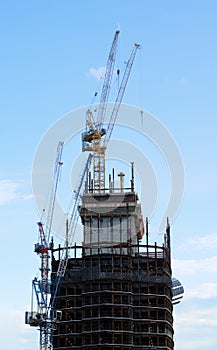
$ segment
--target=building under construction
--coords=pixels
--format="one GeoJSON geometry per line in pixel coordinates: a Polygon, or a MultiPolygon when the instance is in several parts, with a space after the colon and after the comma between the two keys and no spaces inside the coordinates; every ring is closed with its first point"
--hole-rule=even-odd
{"type": "MultiPolygon", "coordinates": [[[[50,241],[58,180],[62,163],[61,157],[64,142],[59,142],[46,220],[38,222],[39,232],[39,240],[35,247],[35,251],[41,258],[41,279],[33,278],[32,287],[36,295],[37,307],[36,312],[32,301],[31,310],[25,313],[25,323],[40,329],[40,350],[62,350],[66,349],[99,350],[131,350],[152,349],[170,350],[174,349],[172,305],[180,301],[183,288],[178,280],[171,279],[170,222],[167,221],[164,238],[162,246],[149,243],[148,218],[144,223],[139,200],[134,188],[134,165],[131,163],[131,179],[128,187],[124,187],[123,172],[118,174],[120,184],[116,185],[114,168],[109,177],[108,186],[105,180],[105,154],[116,120],[139,44],[135,44],[125,68],[116,99],[107,124],[105,124],[105,118],[108,98],[111,85],[115,61],[117,42],[119,31],[116,31],[108,58],[100,102],[97,111],[97,118],[91,110],[87,109],[85,131],[81,134],[82,150],[89,153],[74,200],[74,204],[68,215],[65,244],[55,248],[52,240],[50,241]],[[79,215],[83,226],[83,241],[79,246],[74,244],[74,235],[79,215]],[[52,260],[50,265],[50,254],[52,260]]],[[[47,211],[43,208],[43,215],[47,211]]]]}
{"type": "MultiPolygon", "coordinates": [[[[148,221],[144,224],[138,197],[134,190],[133,164],[132,167],[131,187],[125,189],[120,181],[120,187],[115,189],[111,180],[108,191],[93,193],[90,180],[83,197],[79,210],[84,232],[82,245],[69,247],[70,251],[70,256],[58,298],[57,309],[62,311],[62,320],[58,324],[53,336],[53,348],[57,350],[69,349],[98,350],[102,349],[107,350],[122,349],[120,350],[149,349],[173,350],[174,346],[173,338],[172,293],[170,238],[170,229],[168,221],[162,246],[149,244],[148,221]],[[141,244],[142,236],[145,243],[141,244]]],[[[52,272],[55,276],[59,264],[62,249],[59,245],[58,249],[52,248],[52,272]]],[[[120,180],[122,180],[123,173],[119,173],[120,180]]]]}

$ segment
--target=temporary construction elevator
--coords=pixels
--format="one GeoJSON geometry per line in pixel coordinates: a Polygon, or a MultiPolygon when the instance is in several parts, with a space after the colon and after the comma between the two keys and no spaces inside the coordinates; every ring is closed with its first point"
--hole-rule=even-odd
{"type": "MultiPolygon", "coordinates": [[[[56,350],[70,349],[97,350],[110,350],[119,349],[123,350],[144,349],[173,350],[172,286],[170,250],[170,227],[168,221],[166,229],[164,244],[160,246],[149,244],[148,221],[145,225],[146,237],[146,244],[140,243],[144,233],[143,219],[137,195],[134,190],[133,175],[128,190],[122,187],[114,189],[112,181],[108,193],[94,194],[90,185],[82,197],[82,201],[79,211],[83,226],[84,234],[82,245],[70,247],[72,257],[68,260],[68,264],[58,300],[57,308],[62,311],[62,321],[57,324],[57,329],[54,333],[53,343],[56,350]]],[[[52,248],[52,270],[54,275],[58,268],[62,247],[52,248]]]]}

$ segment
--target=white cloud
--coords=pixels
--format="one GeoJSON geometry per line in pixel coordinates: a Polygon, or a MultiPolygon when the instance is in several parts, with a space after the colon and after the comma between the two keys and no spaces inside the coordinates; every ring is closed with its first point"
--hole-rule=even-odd
{"type": "Polygon", "coordinates": [[[217,256],[201,259],[188,259],[184,260],[173,259],[173,272],[174,276],[178,277],[183,284],[185,290],[184,295],[184,300],[197,300],[201,302],[207,300],[213,301],[214,305],[217,301],[217,282],[216,278],[217,270],[217,256]]]}
{"type": "Polygon", "coordinates": [[[202,236],[197,236],[189,238],[188,238],[185,240],[183,245],[180,246],[175,250],[180,251],[192,251],[192,249],[197,250],[208,250],[213,249],[217,250],[217,233],[215,232],[202,236]]]}
{"type": "Polygon", "coordinates": [[[0,206],[10,203],[11,201],[23,199],[21,200],[27,200],[33,197],[31,196],[33,195],[24,195],[19,192],[21,191],[19,191],[22,186],[20,182],[18,182],[8,179],[4,179],[6,180],[0,180],[0,206]]]}
{"type": "Polygon", "coordinates": [[[187,313],[186,310],[181,314],[178,315],[178,317],[175,317],[175,325],[183,325],[183,324],[187,327],[190,325],[199,326],[205,324],[208,326],[217,326],[217,321],[216,317],[217,311],[217,306],[215,306],[211,308],[204,308],[206,309],[200,308],[201,309],[195,308],[189,309],[187,313]]]}
{"type": "Polygon", "coordinates": [[[174,259],[173,262],[173,268],[175,272],[175,275],[179,276],[180,275],[184,276],[189,275],[198,274],[206,276],[208,270],[209,274],[213,274],[211,273],[217,273],[217,256],[213,256],[213,257],[201,259],[194,259],[182,260],[174,259]]]}
{"type": "Polygon", "coordinates": [[[210,249],[212,248],[217,249],[217,233],[213,233],[200,237],[194,238],[191,243],[197,249],[210,249]]]}
{"type": "Polygon", "coordinates": [[[211,308],[203,308],[199,305],[192,307],[190,303],[187,310],[186,307],[181,313],[179,308],[175,308],[174,317],[175,322],[174,322],[176,350],[196,350],[201,349],[215,348],[216,342],[216,334],[217,320],[216,318],[217,308],[215,305],[211,308]]]}
{"type": "Polygon", "coordinates": [[[100,80],[103,79],[104,76],[106,71],[106,67],[99,67],[97,68],[90,68],[88,74],[90,76],[91,76],[95,77],[98,82],[100,80]]]}
{"type": "Polygon", "coordinates": [[[207,282],[208,283],[203,283],[198,286],[192,290],[188,290],[186,294],[185,295],[185,299],[196,299],[194,298],[201,299],[206,299],[217,298],[217,283],[207,282]]]}
{"type": "Polygon", "coordinates": [[[29,350],[36,349],[38,344],[38,333],[35,328],[35,333],[33,328],[29,326],[24,323],[24,310],[17,310],[6,309],[1,310],[4,317],[2,317],[0,321],[1,335],[1,348],[6,349],[29,350]]]}
{"type": "Polygon", "coordinates": [[[19,198],[20,194],[19,195],[18,189],[20,188],[20,184],[11,180],[0,180],[0,205],[3,205],[18,198],[19,198]]]}

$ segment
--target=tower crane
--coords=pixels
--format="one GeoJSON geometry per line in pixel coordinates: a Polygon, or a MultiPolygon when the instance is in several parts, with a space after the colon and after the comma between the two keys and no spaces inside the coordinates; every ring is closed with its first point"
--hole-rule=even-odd
{"type": "MultiPolygon", "coordinates": [[[[101,127],[104,119],[101,119],[97,125],[100,126],[101,130],[98,129],[98,127],[90,129],[82,134],[82,151],[93,151],[93,179],[94,191],[99,193],[105,190],[105,155],[106,149],[112,133],[121,104],[127,84],[133,64],[137,50],[140,46],[139,44],[135,44],[130,56],[129,60],[127,62],[124,74],[121,83],[108,124],[107,129],[101,127]]],[[[99,111],[106,107],[102,107],[100,102],[99,111]]],[[[112,71],[109,72],[112,74],[112,71]]]]}
{"type": "Polygon", "coordinates": [[[70,221],[67,220],[66,231],[66,239],[65,244],[59,264],[57,273],[52,281],[50,302],[47,305],[47,312],[46,319],[41,322],[40,327],[40,340],[41,350],[53,350],[53,332],[56,328],[55,325],[61,318],[61,311],[56,309],[58,298],[58,293],[61,287],[62,281],[64,277],[69,257],[68,252],[68,248],[72,243],[77,225],[78,219],[79,218],[77,210],[78,203],[84,182],[85,175],[88,173],[92,158],[92,156],[90,153],[87,160],[82,172],[80,180],[79,185],[75,193],[74,203],[72,208],[70,217],[70,221]]]}
{"type": "Polygon", "coordinates": [[[60,172],[62,164],[63,164],[61,160],[63,148],[64,143],[59,141],[57,149],[57,155],[54,167],[52,185],[47,216],[46,226],[45,231],[42,222],[38,222],[39,234],[40,238],[38,243],[35,244],[35,252],[40,255],[41,263],[40,272],[41,270],[41,277],[39,281],[36,277],[32,282],[32,287],[35,292],[36,296],[38,310],[35,313],[32,309],[31,312],[26,312],[26,323],[32,326],[39,326],[40,332],[40,350],[44,350],[51,349],[50,345],[51,341],[52,332],[51,327],[51,323],[46,320],[50,319],[49,310],[49,306],[51,289],[49,259],[50,232],[51,232],[55,203],[58,184],[60,176],[60,172]]]}
{"type": "Polygon", "coordinates": [[[44,302],[39,303],[41,309],[39,313],[43,314],[46,308],[47,303],[47,299],[49,288],[49,254],[48,252],[49,248],[50,234],[52,225],[54,210],[57,188],[59,180],[61,167],[63,163],[61,162],[63,147],[64,143],[59,141],[57,149],[57,155],[54,168],[53,175],[53,179],[51,188],[51,192],[49,200],[49,205],[46,224],[45,232],[44,230],[42,222],[38,222],[39,231],[40,239],[40,243],[35,244],[35,253],[40,254],[41,262],[41,281],[33,280],[33,286],[37,295],[40,294],[36,291],[41,289],[41,297],[44,302]]]}
{"type": "Polygon", "coordinates": [[[130,74],[137,50],[140,46],[136,43],[127,63],[125,70],[109,121],[107,129],[103,128],[104,119],[110,90],[116,55],[117,42],[119,31],[116,31],[111,48],[109,53],[98,113],[96,123],[89,109],[86,115],[86,130],[82,135],[82,151],[91,151],[87,160],[81,176],[78,188],[75,194],[74,204],[71,211],[70,219],[67,223],[66,241],[59,264],[56,276],[50,280],[49,260],[50,238],[57,189],[60,173],[60,169],[62,164],[61,159],[63,146],[63,142],[58,144],[56,163],[55,162],[53,183],[48,212],[46,229],[44,230],[42,222],[38,222],[40,238],[40,243],[35,244],[35,252],[41,256],[41,280],[34,279],[32,283],[36,295],[38,311],[26,312],[26,323],[40,328],[40,350],[53,350],[53,334],[56,324],[61,318],[61,312],[56,309],[58,299],[58,295],[65,273],[69,257],[68,252],[68,248],[72,243],[78,220],[78,203],[84,182],[85,174],[87,175],[93,158],[94,188],[94,192],[100,192],[105,190],[105,152],[113,130],[123,97],[130,74]]]}
{"type": "Polygon", "coordinates": [[[106,70],[101,95],[99,107],[98,110],[97,119],[95,122],[92,113],[89,108],[86,113],[86,132],[82,134],[82,141],[90,141],[93,139],[98,139],[105,135],[105,130],[102,126],[104,120],[108,99],[111,87],[111,83],[113,74],[116,57],[117,46],[118,42],[119,31],[116,31],[113,40],[111,48],[108,56],[106,70]]]}
{"type": "MultiPolygon", "coordinates": [[[[65,248],[61,257],[57,273],[53,280],[50,280],[49,269],[48,251],[50,250],[50,245],[48,245],[47,237],[44,231],[42,223],[38,222],[40,237],[40,245],[39,243],[35,245],[35,251],[39,254],[41,254],[41,280],[34,279],[32,283],[37,299],[38,311],[26,312],[26,323],[37,327],[39,326],[40,332],[40,350],[53,350],[53,333],[56,328],[56,323],[61,320],[61,311],[57,310],[56,307],[58,299],[58,292],[61,286],[67,265],[68,259],[68,248],[72,243],[74,236],[79,216],[78,217],[77,207],[83,186],[86,173],[88,173],[92,158],[92,154],[89,154],[88,158],[82,172],[77,190],[76,189],[74,202],[71,210],[69,224],[67,224],[67,232],[65,248]]],[[[58,166],[55,166],[56,180],[54,183],[54,191],[51,192],[56,196],[57,184],[59,178],[59,166],[62,164],[60,154],[63,150],[59,148],[57,162],[58,166]]],[[[49,235],[52,228],[48,228],[49,235]]],[[[53,206],[49,206],[53,211],[53,206]]],[[[52,197],[54,201],[56,197],[52,197]]]]}
{"type": "Polygon", "coordinates": [[[136,52],[139,47],[136,43],[127,63],[126,67],[118,93],[110,118],[107,130],[107,134],[101,131],[101,126],[103,122],[106,108],[106,103],[110,89],[109,82],[111,78],[114,61],[115,48],[116,48],[118,32],[116,32],[111,50],[108,58],[113,60],[111,64],[110,60],[107,69],[108,74],[105,75],[105,79],[98,116],[97,123],[95,123],[89,119],[90,130],[82,135],[82,141],[87,144],[87,150],[92,151],[89,155],[83,170],[80,180],[78,188],[75,194],[74,204],[72,208],[69,224],[67,221],[67,230],[65,247],[62,251],[62,255],[59,262],[57,273],[52,282],[52,290],[49,307],[51,315],[55,315],[57,311],[56,309],[58,298],[58,293],[61,287],[67,266],[69,257],[68,253],[68,249],[72,244],[79,216],[78,213],[78,203],[85,177],[89,170],[93,158],[94,177],[95,189],[100,190],[105,187],[105,181],[102,185],[103,187],[98,187],[97,185],[102,182],[95,178],[102,171],[101,164],[101,155],[103,155],[103,165],[105,162],[105,151],[113,130],[114,126],[125,90],[133,63],[135,58],[136,52]],[[106,134],[107,138],[101,138],[106,134]],[[88,138],[88,142],[84,140],[88,138]]]}

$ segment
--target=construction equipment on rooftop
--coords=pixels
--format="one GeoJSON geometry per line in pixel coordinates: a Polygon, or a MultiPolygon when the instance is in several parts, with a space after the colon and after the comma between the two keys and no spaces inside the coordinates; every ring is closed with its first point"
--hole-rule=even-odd
{"type": "Polygon", "coordinates": [[[46,222],[38,222],[40,240],[35,246],[35,252],[40,255],[41,261],[41,274],[40,279],[34,278],[32,282],[32,288],[36,295],[37,307],[37,311],[33,311],[33,300],[31,312],[25,312],[25,322],[31,326],[39,327],[40,331],[40,350],[53,350],[53,333],[56,328],[56,323],[61,320],[61,311],[56,309],[58,299],[58,295],[68,262],[68,248],[72,245],[78,218],[78,201],[83,187],[85,176],[88,172],[93,157],[93,176],[94,174],[93,185],[94,191],[99,193],[105,190],[105,152],[113,130],[123,97],[137,50],[140,46],[136,43],[134,48],[126,65],[126,67],[108,124],[107,129],[103,127],[114,68],[119,31],[116,31],[108,57],[106,70],[98,112],[97,121],[95,122],[91,111],[88,110],[86,116],[86,130],[82,135],[82,147],[83,151],[90,151],[90,153],[83,170],[78,188],[75,195],[74,204],[72,208],[69,221],[67,221],[67,227],[65,247],[61,256],[55,278],[51,279],[50,273],[49,252],[52,248],[52,241],[50,238],[54,213],[55,202],[61,167],[63,163],[61,161],[63,146],[63,142],[58,143],[56,163],[55,162],[51,193],[49,201],[49,208],[46,222]]]}

